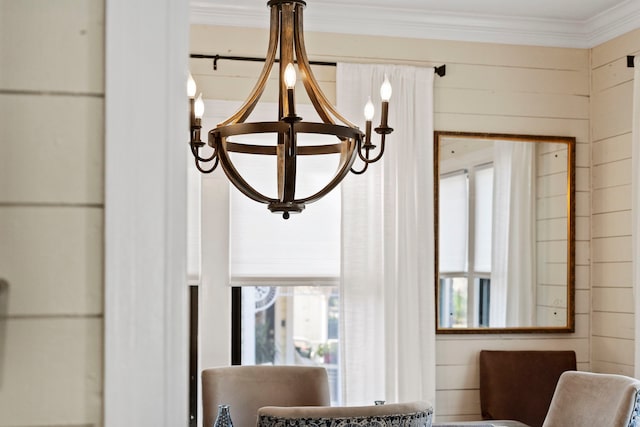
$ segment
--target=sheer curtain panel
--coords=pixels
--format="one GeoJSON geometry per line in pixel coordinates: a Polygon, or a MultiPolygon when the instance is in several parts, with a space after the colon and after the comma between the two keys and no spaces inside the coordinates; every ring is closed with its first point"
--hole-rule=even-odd
{"type": "MultiPolygon", "coordinates": [[[[347,404],[370,404],[375,400],[400,401],[425,400],[435,403],[435,343],[433,173],[433,69],[391,65],[340,64],[337,70],[337,100],[339,111],[364,128],[363,108],[370,95],[375,105],[379,105],[379,88],[386,73],[393,87],[388,121],[395,130],[389,137],[383,160],[370,166],[366,173],[359,176],[351,175],[342,183],[342,337],[343,391],[347,404]]],[[[378,110],[373,122],[380,118],[378,110]]]]}
{"type": "Polygon", "coordinates": [[[638,257],[640,256],[640,56],[635,56],[634,63],[633,103],[632,134],[632,243],[633,275],[635,306],[635,374],[636,378],[640,378],[640,261],[638,257]]]}
{"type": "Polygon", "coordinates": [[[536,212],[535,169],[535,144],[494,141],[494,182],[493,201],[492,254],[490,313],[490,327],[534,326],[535,322],[531,301],[535,301],[536,267],[535,240],[536,212]]]}

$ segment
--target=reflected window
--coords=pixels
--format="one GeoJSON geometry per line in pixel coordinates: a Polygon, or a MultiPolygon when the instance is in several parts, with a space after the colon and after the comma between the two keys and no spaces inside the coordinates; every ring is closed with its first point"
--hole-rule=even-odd
{"type": "Polygon", "coordinates": [[[449,328],[460,328],[489,326],[489,320],[491,261],[493,174],[493,163],[481,163],[441,174],[439,184],[439,285],[439,326],[449,328]]]}

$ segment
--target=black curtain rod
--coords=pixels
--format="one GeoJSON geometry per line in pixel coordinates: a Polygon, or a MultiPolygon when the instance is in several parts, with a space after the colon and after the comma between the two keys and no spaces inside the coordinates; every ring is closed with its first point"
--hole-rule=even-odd
{"type": "MultiPolygon", "coordinates": [[[[264,62],[265,58],[256,57],[236,56],[214,55],[194,54],[189,55],[191,58],[208,59],[213,59],[213,69],[217,71],[217,64],[219,60],[234,60],[239,61],[260,62],[264,62]]],[[[434,67],[435,72],[438,76],[442,77],[446,75],[446,64],[434,67]]],[[[338,64],[335,62],[319,61],[309,61],[310,65],[331,66],[335,66],[338,64]]],[[[279,62],[279,60],[277,59],[274,61],[279,62]]]]}
{"type": "Polygon", "coordinates": [[[633,68],[634,66],[634,56],[632,55],[628,55],[627,58],[627,67],[629,68],[633,68]]]}

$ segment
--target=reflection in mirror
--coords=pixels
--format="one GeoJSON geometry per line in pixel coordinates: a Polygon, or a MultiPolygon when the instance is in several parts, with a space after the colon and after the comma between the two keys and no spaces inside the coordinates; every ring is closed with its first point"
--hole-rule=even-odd
{"type": "Polygon", "coordinates": [[[574,177],[575,137],[565,137],[447,132],[435,132],[435,149],[436,255],[437,333],[520,332],[572,332],[574,328],[574,177]]]}

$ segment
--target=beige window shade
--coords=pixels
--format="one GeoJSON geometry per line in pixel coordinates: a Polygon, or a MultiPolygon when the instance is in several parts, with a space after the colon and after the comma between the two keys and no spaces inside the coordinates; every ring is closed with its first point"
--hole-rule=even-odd
{"type": "MultiPolygon", "coordinates": [[[[308,205],[302,213],[293,215],[287,220],[268,211],[266,205],[253,201],[231,186],[230,205],[230,267],[231,285],[248,285],[267,282],[290,285],[295,284],[335,284],[340,274],[340,230],[341,218],[340,211],[341,201],[339,188],[333,191],[318,201],[308,205]]],[[[302,156],[298,159],[296,193],[304,196],[312,194],[331,178],[338,163],[337,154],[323,156],[302,156]]],[[[276,157],[236,154],[234,161],[241,174],[257,189],[273,197],[277,195],[276,157]]],[[[254,144],[266,144],[271,135],[253,135],[243,137],[242,142],[254,144]]],[[[316,144],[319,137],[315,135],[299,135],[298,145],[316,144]]],[[[300,105],[298,111],[302,117],[314,115],[310,105],[300,105]]]]}

